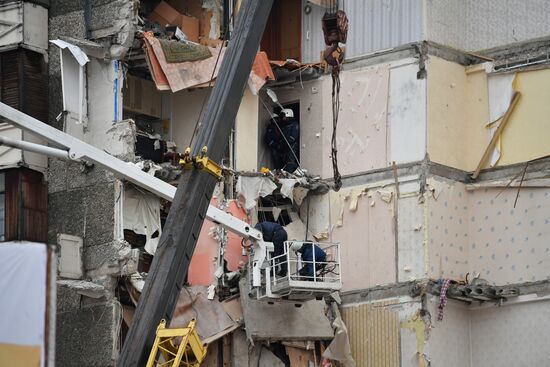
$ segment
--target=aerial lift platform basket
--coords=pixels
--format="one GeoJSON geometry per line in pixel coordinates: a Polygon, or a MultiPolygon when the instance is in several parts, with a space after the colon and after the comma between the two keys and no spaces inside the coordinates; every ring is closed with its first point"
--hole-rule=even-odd
{"type": "Polygon", "coordinates": [[[338,243],[325,243],[310,241],[285,241],[283,253],[276,257],[271,255],[273,248],[269,242],[268,253],[259,258],[267,258],[263,263],[250,261],[252,269],[259,266],[262,271],[262,281],[260,286],[253,281],[259,277],[252,277],[251,287],[257,291],[253,292],[257,299],[265,298],[280,298],[298,301],[305,301],[313,299],[319,299],[341,289],[340,260],[340,247],[338,243]],[[297,250],[304,246],[319,246],[326,254],[326,259],[322,260],[313,258],[312,261],[305,261],[297,250]],[[310,275],[300,274],[300,271],[308,264],[312,270],[310,275]],[[288,270],[285,275],[278,275],[278,270],[285,263],[288,270]]]}

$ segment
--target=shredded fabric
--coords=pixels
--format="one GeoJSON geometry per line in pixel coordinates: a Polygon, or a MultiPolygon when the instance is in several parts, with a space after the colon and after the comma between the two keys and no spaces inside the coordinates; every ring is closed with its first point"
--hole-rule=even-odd
{"type": "Polygon", "coordinates": [[[159,198],[151,194],[128,188],[124,193],[124,228],[134,231],[137,234],[146,235],[145,251],[150,254],[154,255],[161,235],[160,206],[160,202],[159,198]]]}
{"type": "Polygon", "coordinates": [[[334,338],[325,351],[323,352],[322,357],[327,359],[341,362],[343,366],[350,367],[355,367],[356,365],[355,361],[352,355],[351,348],[349,340],[349,335],[348,330],[344,322],[339,315],[333,322],[332,326],[335,330],[335,334],[334,338]]]}
{"type": "Polygon", "coordinates": [[[269,178],[265,177],[254,177],[240,176],[237,181],[236,186],[236,190],[239,196],[243,198],[245,202],[244,205],[246,210],[250,210],[254,208],[257,204],[256,200],[260,197],[264,197],[271,194],[278,186],[269,178]]]}
{"type": "Polygon", "coordinates": [[[279,183],[281,184],[281,187],[280,191],[283,197],[290,198],[292,202],[294,199],[294,187],[297,185],[303,184],[307,184],[307,180],[305,178],[302,178],[298,179],[279,179],[279,183]]]}
{"type": "Polygon", "coordinates": [[[442,321],[443,319],[443,312],[445,307],[447,303],[447,296],[446,294],[452,280],[448,279],[444,279],[441,284],[440,297],[440,302],[438,308],[439,312],[438,313],[438,321],[442,321]]]}

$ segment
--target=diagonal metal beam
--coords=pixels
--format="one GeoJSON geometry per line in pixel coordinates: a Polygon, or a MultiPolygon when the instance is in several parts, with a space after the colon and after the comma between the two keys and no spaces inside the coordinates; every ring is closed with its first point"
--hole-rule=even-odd
{"type": "MultiPolygon", "coordinates": [[[[161,319],[170,320],[185,280],[190,262],[217,179],[208,173],[194,170],[183,173],[141,296],[136,311],[133,324],[125,341],[118,365],[124,367],[144,366],[152,347],[156,329],[161,319]]],[[[208,103],[195,148],[195,154],[204,146],[208,146],[208,156],[218,162],[222,159],[244,90],[271,8],[273,0],[244,0],[238,14],[236,27],[225,54],[216,83],[208,103]]]]}

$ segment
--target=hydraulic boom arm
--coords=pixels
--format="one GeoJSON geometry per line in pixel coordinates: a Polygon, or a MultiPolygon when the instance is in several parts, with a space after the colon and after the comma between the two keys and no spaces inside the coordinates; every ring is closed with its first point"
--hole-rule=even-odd
{"type": "MultiPolygon", "coordinates": [[[[50,126],[5,104],[0,102],[0,116],[7,120],[13,125],[40,137],[57,146],[62,147],[60,149],[27,142],[14,140],[4,137],[0,137],[0,145],[8,146],[24,150],[31,151],[53,157],[76,161],[89,161],[113,173],[119,178],[127,180],[171,202],[174,198],[176,191],[175,187],[145,172],[133,165],[123,161],[72,136],[50,126]]],[[[262,239],[261,233],[253,228],[248,224],[213,206],[209,206],[206,214],[207,218],[239,236],[256,241],[262,239]]]]}

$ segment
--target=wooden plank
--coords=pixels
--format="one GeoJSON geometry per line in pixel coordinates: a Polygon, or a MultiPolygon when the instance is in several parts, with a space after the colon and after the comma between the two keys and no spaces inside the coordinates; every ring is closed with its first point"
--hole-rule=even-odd
{"type": "Polygon", "coordinates": [[[520,92],[515,92],[509,107],[506,112],[502,119],[502,120],[490,141],[476,169],[472,175],[472,179],[475,179],[479,176],[480,172],[489,156],[492,152],[502,132],[507,124],[512,113],[515,107],[521,96],[520,92]]]}
{"type": "Polygon", "coordinates": [[[310,361],[314,363],[314,357],[312,351],[305,350],[303,349],[286,346],[285,348],[290,360],[290,367],[308,367],[310,361]]]}

